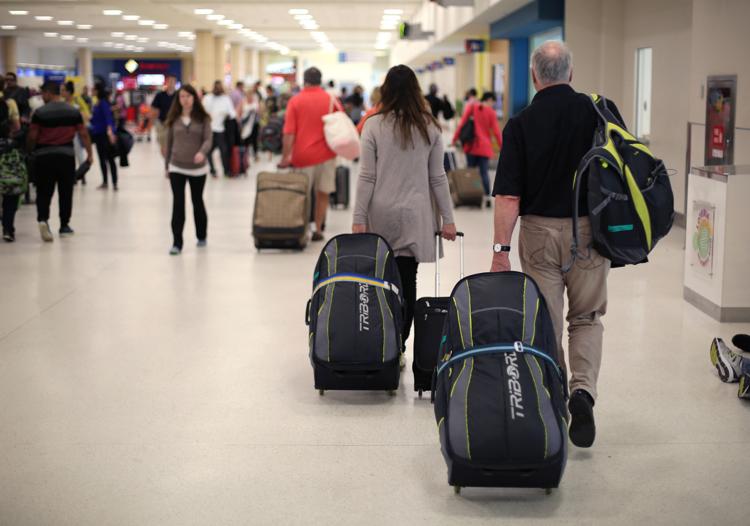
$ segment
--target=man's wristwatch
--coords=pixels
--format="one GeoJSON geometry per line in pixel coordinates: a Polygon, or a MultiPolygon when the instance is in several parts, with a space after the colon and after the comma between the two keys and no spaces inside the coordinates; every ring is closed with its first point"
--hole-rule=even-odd
{"type": "Polygon", "coordinates": [[[498,253],[509,252],[511,251],[511,246],[509,245],[505,245],[498,243],[497,243],[493,245],[493,249],[494,253],[498,253]]]}

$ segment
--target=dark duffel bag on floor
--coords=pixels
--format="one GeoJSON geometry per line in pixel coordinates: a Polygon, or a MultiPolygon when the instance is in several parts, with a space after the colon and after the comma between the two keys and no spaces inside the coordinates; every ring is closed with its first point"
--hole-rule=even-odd
{"type": "Polygon", "coordinates": [[[518,272],[474,274],[461,280],[453,290],[442,338],[434,391],[435,411],[442,452],[448,467],[448,481],[458,491],[463,487],[535,487],[550,490],[559,486],[567,458],[567,390],[564,375],[558,363],[553,325],[543,296],[532,278],[518,272]]]}
{"type": "Polygon", "coordinates": [[[331,194],[330,201],[331,206],[336,207],[348,208],[350,199],[350,169],[346,166],[338,166],[336,169],[336,189],[335,193],[331,194]]]}
{"type": "Polygon", "coordinates": [[[271,248],[303,249],[308,244],[309,230],[310,199],[308,189],[308,176],[300,173],[285,173],[263,172],[258,174],[257,188],[253,218],[253,235],[256,249],[271,248]]]}
{"type": "Polygon", "coordinates": [[[315,387],[322,394],[327,390],[384,390],[392,393],[398,388],[400,375],[399,359],[402,348],[402,297],[400,276],[393,252],[386,240],[375,234],[344,234],[332,238],[323,249],[315,269],[312,296],[307,305],[306,321],[309,326],[310,358],[314,372],[315,387]]]}
{"type": "MultiPolygon", "coordinates": [[[[424,391],[431,391],[434,371],[437,363],[444,322],[447,315],[450,298],[446,296],[439,297],[440,285],[439,258],[440,249],[440,233],[436,233],[436,250],[435,277],[435,296],[419,298],[415,304],[414,325],[414,356],[412,367],[414,378],[414,390],[418,392],[420,399],[424,391]]],[[[463,232],[458,232],[460,251],[460,278],[464,278],[464,236],[463,232]]]]}

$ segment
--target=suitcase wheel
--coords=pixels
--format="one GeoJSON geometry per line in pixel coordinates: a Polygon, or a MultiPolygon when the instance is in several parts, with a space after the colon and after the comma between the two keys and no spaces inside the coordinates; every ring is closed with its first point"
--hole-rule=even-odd
{"type": "Polygon", "coordinates": [[[424,391],[420,390],[418,392],[418,397],[421,399],[423,396],[423,392],[424,391]]]}
{"type": "Polygon", "coordinates": [[[392,396],[396,396],[396,391],[394,390],[388,390],[387,392],[389,396],[394,397],[392,396]]]}
{"type": "Polygon", "coordinates": [[[545,494],[549,496],[550,495],[552,494],[552,488],[546,488],[545,490],[545,494]]]}
{"type": "Polygon", "coordinates": [[[325,390],[323,389],[319,389],[319,394],[320,396],[324,396],[325,392],[325,390]]]}
{"type": "Polygon", "coordinates": [[[454,492],[456,495],[460,495],[461,493],[461,486],[453,486],[454,492]]]}

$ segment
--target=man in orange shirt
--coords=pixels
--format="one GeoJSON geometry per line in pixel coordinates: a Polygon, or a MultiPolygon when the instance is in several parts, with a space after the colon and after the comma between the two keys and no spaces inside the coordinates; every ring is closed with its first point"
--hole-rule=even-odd
{"type": "Polygon", "coordinates": [[[285,115],[282,159],[278,167],[283,168],[292,166],[307,174],[316,193],[314,217],[316,228],[312,238],[315,242],[323,239],[322,228],[328,208],[330,194],[336,191],[335,181],[336,155],[328,146],[325,139],[323,116],[334,111],[342,111],[340,103],[321,88],[322,75],[319,69],[312,67],[304,71],[304,89],[289,101],[285,115]]]}

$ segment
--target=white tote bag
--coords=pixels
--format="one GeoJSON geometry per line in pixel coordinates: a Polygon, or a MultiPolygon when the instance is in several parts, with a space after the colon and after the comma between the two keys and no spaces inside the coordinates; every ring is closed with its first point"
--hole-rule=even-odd
{"type": "Polygon", "coordinates": [[[324,124],[324,133],[326,142],[331,150],[338,155],[348,160],[354,160],[360,156],[360,144],[359,135],[353,123],[347,115],[342,111],[333,111],[334,107],[334,98],[330,97],[329,113],[322,117],[324,124]]]}

